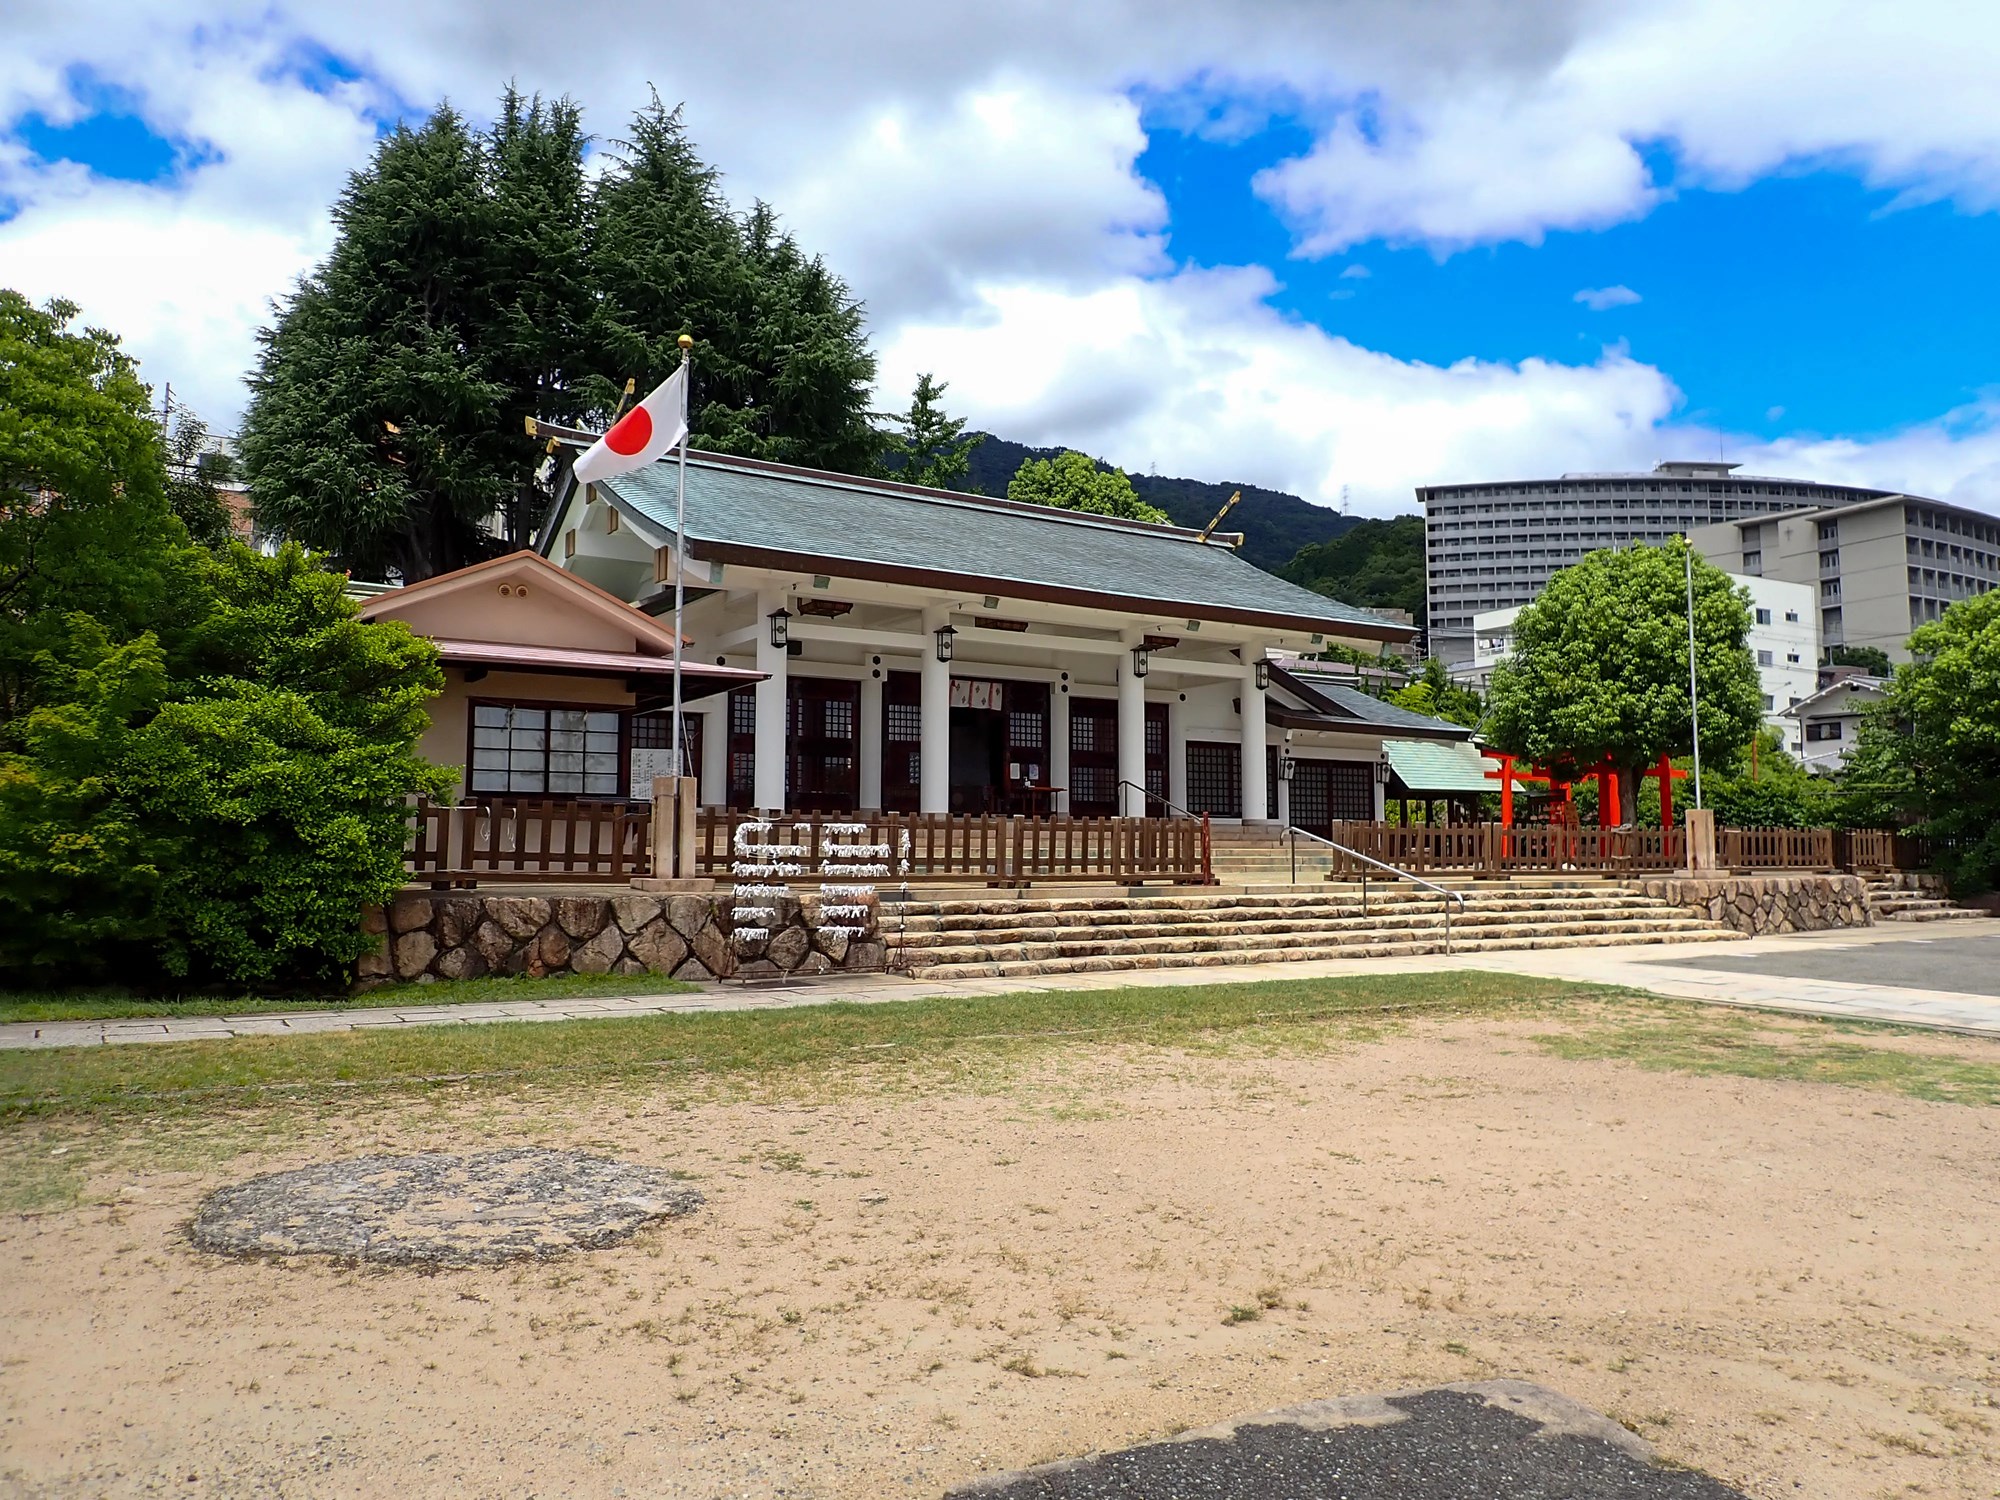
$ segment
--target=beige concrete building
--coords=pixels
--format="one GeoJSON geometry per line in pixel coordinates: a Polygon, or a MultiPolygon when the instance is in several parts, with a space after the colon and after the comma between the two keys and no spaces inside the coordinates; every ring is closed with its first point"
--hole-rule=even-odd
{"type": "Polygon", "coordinates": [[[1728,571],[1810,585],[1816,590],[1820,651],[1844,645],[1878,647],[1895,662],[1908,662],[1907,638],[1914,628],[1938,617],[1952,602],[2000,587],[2000,520],[1989,514],[1920,497],[1895,495],[1833,507],[1802,508],[1772,516],[1747,517],[1696,528],[1689,533],[1690,542],[1707,560],[1728,571]]]}

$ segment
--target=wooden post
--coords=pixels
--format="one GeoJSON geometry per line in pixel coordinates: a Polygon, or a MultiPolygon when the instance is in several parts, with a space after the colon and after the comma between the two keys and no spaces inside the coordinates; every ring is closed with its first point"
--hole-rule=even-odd
{"type": "Polygon", "coordinates": [[[1713,809],[1689,809],[1686,815],[1686,834],[1688,869],[1691,874],[1708,873],[1717,870],[1717,848],[1715,818],[1713,809]]]}

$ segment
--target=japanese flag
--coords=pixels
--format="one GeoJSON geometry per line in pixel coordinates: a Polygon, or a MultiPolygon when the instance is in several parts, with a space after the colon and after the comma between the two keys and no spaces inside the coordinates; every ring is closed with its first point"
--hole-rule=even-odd
{"type": "Polygon", "coordinates": [[[654,462],[677,446],[687,434],[687,389],[685,364],[629,411],[575,461],[573,471],[577,483],[583,484],[638,469],[654,462]]]}

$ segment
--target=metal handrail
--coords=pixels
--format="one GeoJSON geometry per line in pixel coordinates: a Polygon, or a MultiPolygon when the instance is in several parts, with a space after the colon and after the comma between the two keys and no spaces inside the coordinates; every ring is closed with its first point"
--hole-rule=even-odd
{"type": "MultiPolygon", "coordinates": [[[[1450,901],[1456,901],[1463,912],[1466,908],[1466,899],[1462,893],[1440,885],[1296,825],[1291,825],[1285,830],[1292,863],[1292,884],[1297,885],[1296,835],[1302,834],[1362,863],[1385,871],[1396,877],[1436,892],[1448,899],[1443,908],[1444,922],[1445,953],[1451,954],[1451,914],[1450,901]]],[[[1361,873],[1363,917],[1368,915],[1368,877],[1365,868],[1361,873]]]]}
{"type": "Polygon", "coordinates": [[[1198,819],[1201,815],[1196,814],[1174,802],[1163,795],[1153,793],[1146,787],[1126,779],[1119,779],[1115,790],[1130,787],[1140,792],[1143,798],[1158,801],[1164,806],[1181,815],[1190,819],[1198,819]]]}

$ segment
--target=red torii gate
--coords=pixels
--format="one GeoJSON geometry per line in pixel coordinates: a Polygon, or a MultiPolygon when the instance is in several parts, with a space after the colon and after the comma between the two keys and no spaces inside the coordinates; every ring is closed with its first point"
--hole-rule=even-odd
{"type": "MultiPolygon", "coordinates": [[[[1554,767],[1536,764],[1530,769],[1519,769],[1515,756],[1486,751],[1487,757],[1499,761],[1499,768],[1485,772],[1486,778],[1500,781],[1502,827],[1514,827],[1513,796],[1515,781],[1547,783],[1553,796],[1559,796],[1565,809],[1573,805],[1573,788],[1587,778],[1595,778],[1598,788],[1598,827],[1620,827],[1624,821],[1617,771],[1608,758],[1591,767],[1575,770],[1566,775],[1554,767]]],[[[1673,766],[1670,757],[1663,754],[1658,763],[1642,773],[1642,780],[1649,777],[1658,780],[1663,828],[1673,827],[1673,780],[1685,778],[1689,773],[1673,766]]]]}

